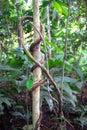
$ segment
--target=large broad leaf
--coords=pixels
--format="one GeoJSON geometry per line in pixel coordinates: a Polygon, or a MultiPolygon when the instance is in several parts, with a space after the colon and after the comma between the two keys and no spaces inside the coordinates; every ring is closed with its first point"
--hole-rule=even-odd
{"type": "Polygon", "coordinates": [[[14,116],[18,116],[22,118],[23,120],[24,116],[22,113],[18,112],[12,112],[11,114],[14,116]]]}
{"type": "Polygon", "coordinates": [[[26,80],[26,86],[29,91],[32,87],[33,81],[33,80],[29,78],[26,80]]]}
{"type": "MultiPolygon", "coordinates": [[[[75,83],[78,81],[76,79],[64,76],[64,82],[75,83]]],[[[55,77],[56,82],[60,82],[62,80],[62,76],[59,76],[55,77]]]]}
{"type": "Polygon", "coordinates": [[[53,7],[57,9],[56,10],[62,14],[63,12],[61,5],[60,6],[59,2],[54,1],[52,4],[53,7]]]}
{"type": "Polygon", "coordinates": [[[81,70],[73,66],[73,68],[79,76],[81,79],[82,81],[83,79],[83,74],[81,70]]]}
{"type": "Polygon", "coordinates": [[[10,107],[11,105],[11,103],[9,98],[6,99],[6,98],[7,97],[3,98],[3,102],[8,106],[10,107]]]}
{"type": "Polygon", "coordinates": [[[41,91],[40,97],[41,95],[40,102],[41,106],[42,104],[42,103],[44,100],[45,99],[49,107],[50,111],[52,111],[54,106],[53,105],[53,101],[50,96],[49,93],[50,92],[53,90],[51,89],[50,88],[46,86],[47,87],[43,86],[44,89],[42,90],[41,91]],[[45,90],[45,91],[44,92],[44,90],[45,90]]]}
{"type": "Polygon", "coordinates": [[[75,89],[77,86],[78,90],[81,90],[82,84],[84,82],[76,82],[75,85],[76,85],[75,89]]]}
{"type": "Polygon", "coordinates": [[[50,109],[51,112],[53,109],[53,101],[49,96],[45,96],[45,100],[46,100],[48,105],[50,109]]]}
{"type": "Polygon", "coordinates": [[[66,4],[60,1],[56,2],[57,1],[53,1],[52,4],[52,5],[60,14],[64,14],[64,15],[68,16],[68,8],[66,4]]]}
{"type": "Polygon", "coordinates": [[[11,102],[10,102],[9,98],[4,97],[0,97],[0,106],[3,102],[4,103],[8,106],[10,107],[11,106],[11,102]]]}
{"type": "Polygon", "coordinates": [[[63,93],[64,91],[63,95],[64,97],[62,98],[66,101],[64,102],[70,102],[73,106],[74,108],[75,106],[76,101],[77,103],[76,97],[73,93],[73,91],[67,83],[65,83],[63,87],[63,93]]]}
{"type": "Polygon", "coordinates": [[[81,70],[79,69],[79,65],[77,64],[78,65],[73,64],[75,65],[69,63],[69,62],[66,61],[65,64],[69,66],[76,71],[76,72],[81,79],[82,81],[83,79],[83,74],[81,70]]]}

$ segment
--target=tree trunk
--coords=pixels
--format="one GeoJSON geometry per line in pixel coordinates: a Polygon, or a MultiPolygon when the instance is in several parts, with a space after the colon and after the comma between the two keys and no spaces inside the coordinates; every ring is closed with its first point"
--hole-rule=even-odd
{"type": "MultiPolygon", "coordinates": [[[[38,86],[32,93],[32,97],[33,101],[32,105],[33,117],[33,129],[35,129],[37,121],[38,121],[40,114],[40,86],[38,86]]],[[[38,30],[40,31],[40,27],[39,12],[39,1],[37,0],[33,0],[33,23],[38,30]]],[[[33,75],[34,79],[33,84],[38,83],[36,82],[40,81],[41,77],[41,69],[42,68],[38,67],[37,68],[33,70],[33,75]]],[[[36,49],[33,53],[34,58],[38,61],[40,61],[41,57],[40,47],[39,45],[38,49],[36,49]]],[[[34,30],[34,41],[39,37],[38,32],[37,34],[36,30],[34,30]]],[[[40,130],[40,127],[38,126],[37,130],[40,130]]]]}
{"type": "Polygon", "coordinates": [[[50,29],[50,21],[49,10],[50,6],[48,4],[47,9],[47,28],[48,38],[49,42],[51,42],[51,38],[50,29]]]}

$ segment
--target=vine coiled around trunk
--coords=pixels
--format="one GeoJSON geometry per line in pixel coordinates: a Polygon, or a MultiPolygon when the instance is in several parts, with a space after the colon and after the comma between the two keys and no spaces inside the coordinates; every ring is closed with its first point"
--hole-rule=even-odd
{"type": "MultiPolygon", "coordinates": [[[[33,22],[33,17],[30,16],[23,16],[22,18],[20,18],[20,20],[19,20],[19,24],[18,24],[18,39],[21,46],[21,43],[23,43],[23,28],[22,28],[22,25],[24,21],[27,21],[28,20],[30,21],[33,22]]],[[[30,45],[29,51],[34,52],[36,48],[37,49],[38,48],[43,36],[44,37],[44,29],[43,29],[43,26],[42,23],[40,22],[40,34],[39,34],[39,38],[36,39],[36,40],[30,45]]],[[[33,67],[31,68],[31,71],[32,71],[35,69],[39,66],[37,64],[33,65],[33,67]]],[[[44,58],[42,57],[41,58],[39,62],[42,64],[44,62],[44,58]]],[[[35,26],[33,25],[36,30],[39,33],[39,31],[37,30],[37,28],[35,28],[35,26]]],[[[42,55],[41,56],[42,56],[42,55]]]]}
{"type": "MultiPolygon", "coordinates": [[[[64,115],[63,116],[62,105],[62,98],[59,87],[58,86],[55,82],[52,77],[49,73],[47,69],[44,67],[43,66],[41,62],[39,62],[36,60],[35,59],[26,48],[23,41],[23,30],[22,25],[23,21],[30,20],[28,21],[33,21],[33,18],[30,16],[26,16],[22,17],[19,21],[18,32],[19,30],[18,35],[19,41],[23,47],[25,52],[26,52],[27,56],[35,63],[35,66],[33,66],[33,70],[37,67],[39,66],[45,73],[53,85],[56,91],[58,97],[59,107],[59,117],[63,117],[64,115]]],[[[40,33],[38,30],[33,24],[33,26],[39,34],[40,36],[37,40],[32,43],[29,50],[33,52],[36,46],[38,46],[40,44],[41,40],[45,43],[43,37],[44,33],[43,32],[43,28],[41,22],[40,25],[40,33]]],[[[43,80],[42,84],[44,82],[43,80]]],[[[35,88],[37,88],[36,85],[35,88]]]]}

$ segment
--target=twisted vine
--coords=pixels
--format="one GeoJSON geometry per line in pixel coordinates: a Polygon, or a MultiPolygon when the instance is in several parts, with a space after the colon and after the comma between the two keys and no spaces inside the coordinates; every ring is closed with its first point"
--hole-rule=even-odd
{"type": "MultiPolygon", "coordinates": [[[[22,17],[19,21],[18,32],[19,37],[18,35],[19,41],[19,42],[22,46],[23,40],[23,30],[22,26],[23,22],[27,20],[32,21],[33,21],[33,18],[30,16],[26,16],[22,17]]],[[[40,31],[39,38],[36,39],[30,46],[29,51],[33,52],[39,48],[39,45],[41,41],[43,36],[44,36],[44,30],[41,22],[40,25],[40,31]]],[[[36,65],[34,65],[31,70],[32,71],[38,66],[36,65]]],[[[35,28],[35,26],[33,25],[36,30],[39,34],[39,32],[37,28],[35,28]]],[[[43,60],[40,60],[40,63],[43,63],[43,60]]],[[[42,58],[42,57],[41,56],[41,58],[42,58]]]]}
{"type": "MultiPolygon", "coordinates": [[[[18,32],[19,37],[18,35],[19,41],[23,47],[25,52],[30,59],[36,64],[36,68],[38,65],[45,73],[53,85],[56,91],[58,97],[59,107],[59,116],[62,117],[63,116],[62,107],[62,100],[60,91],[58,86],[55,82],[52,77],[49,73],[47,69],[44,67],[43,66],[41,62],[39,62],[36,60],[35,59],[31,54],[26,48],[23,41],[23,30],[22,25],[23,21],[30,20],[28,21],[33,21],[33,18],[30,16],[26,16],[22,17],[19,21],[19,25],[18,29],[19,33],[18,32]]],[[[30,47],[30,51],[34,51],[34,49],[38,47],[41,41],[41,39],[44,43],[45,44],[43,37],[43,28],[41,22],[40,25],[40,33],[37,28],[33,25],[36,30],[39,34],[40,37],[34,42],[32,43],[30,47]]],[[[36,84],[35,89],[37,86],[36,84]]],[[[43,83],[42,81],[41,84],[43,83]]]]}

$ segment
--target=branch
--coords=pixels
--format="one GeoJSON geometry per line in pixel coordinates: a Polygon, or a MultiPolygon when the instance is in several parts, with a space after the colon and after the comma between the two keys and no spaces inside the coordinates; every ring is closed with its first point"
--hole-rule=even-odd
{"type": "Polygon", "coordinates": [[[42,79],[37,83],[33,84],[33,86],[30,90],[31,93],[33,91],[46,81],[46,79],[42,79]]]}

